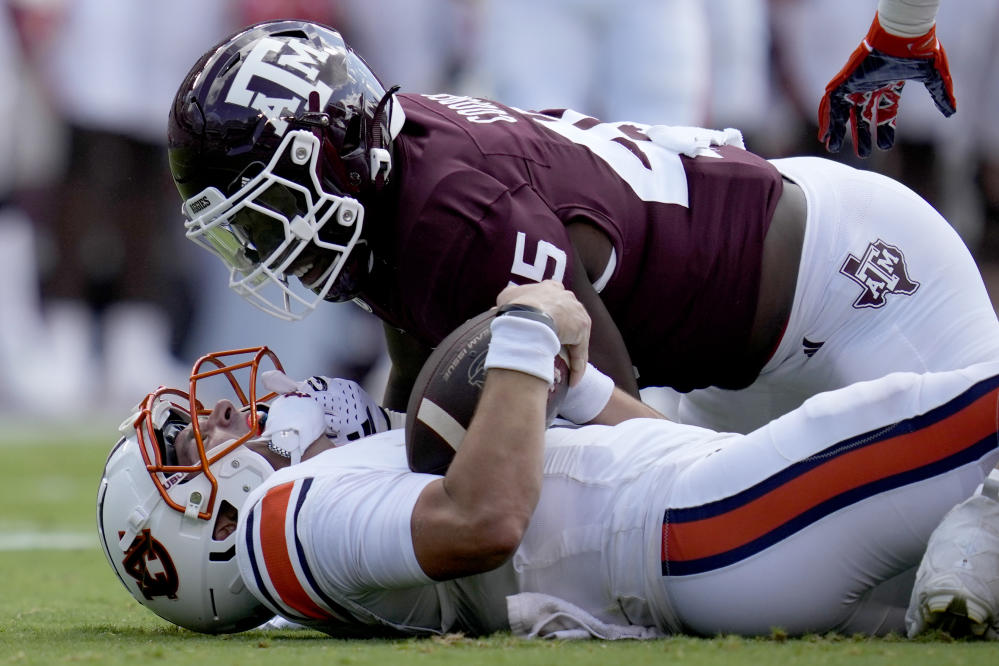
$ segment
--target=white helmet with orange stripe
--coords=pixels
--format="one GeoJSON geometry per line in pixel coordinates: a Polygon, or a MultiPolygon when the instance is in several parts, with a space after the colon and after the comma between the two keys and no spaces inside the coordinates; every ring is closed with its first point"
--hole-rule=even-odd
{"type": "Polygon", "coordinates": [[[266,411],[264,403],[275,395],[257,396],[257,374],[263,362],[281,371],[280,363],[269,349],[262,347],[211,354],[200,359],[192,371],[189,393],[162,387],[145,398],[135,413],[121,425],[122,436],[107,460],[97,499],[99,538],[108,560],[127,590],[142,604],[173,624],[204,633],[228,633],[253,628],[274,615],[248,591],[239,573],[236,556],[235,515],[246,496],[275,470],[265,454],[244,445],[259,436],[266,411]],[[232,436],[209,442],[201,435],[203,420],[214,418],[221,408],[233,423],[232,436]],[[204,400],[236,396],[234,401],[222,400],[213,412],[204,408],[196,393],[204,400]],[[212,396],[211,384],[221,385],[225,392],[212,396]]]}

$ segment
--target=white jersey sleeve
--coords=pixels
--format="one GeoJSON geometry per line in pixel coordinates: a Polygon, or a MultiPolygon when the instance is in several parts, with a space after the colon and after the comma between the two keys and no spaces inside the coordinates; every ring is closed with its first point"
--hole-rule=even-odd
{"type": "Polygon", "coordinates": [[[308,538],[309,549],[315,555],[321,576],[337,589],[359,593],[374,588],[391,589],[431,583],[431,579],[422,571],[416,559],[410,527],[413,509],[423,488],[436,477],[430,475],[414,474],[406,470],[360,470],[337,477],[317,478],[314,485],[315,495],[302,517],[309,522],[303,532],[308,538]]]}
{"type": "Polygon", "coordinates": [[[373,607],[365,597],[367,590],[427,587],[434,582],[421,570],[413,548],[410,526],[411,511],[424,487],[438,477],[413,474],[406,466],[401,431],[392,431],[325,452],[310,460],[275,473],[249,497],[240,512],[237,555],[244,581],[261,601],[285,617],[306,623],[335,624],[394,624],[384,618],[395,615],[373,607]]]}

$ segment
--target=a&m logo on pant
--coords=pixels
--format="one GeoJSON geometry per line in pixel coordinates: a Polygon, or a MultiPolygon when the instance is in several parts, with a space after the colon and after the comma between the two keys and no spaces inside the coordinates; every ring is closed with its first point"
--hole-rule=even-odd
{"type": "Polygon", "coordinates": [[[862,259],[849,254],[839,271],[863,287],[863,291],[853,303],[854,308],[879,308],[885,305],[887,294],[897,294],[912,295],[920,285],[908,277],[904,256],[897,248],[879,239],[869,245],[862,259]]]}

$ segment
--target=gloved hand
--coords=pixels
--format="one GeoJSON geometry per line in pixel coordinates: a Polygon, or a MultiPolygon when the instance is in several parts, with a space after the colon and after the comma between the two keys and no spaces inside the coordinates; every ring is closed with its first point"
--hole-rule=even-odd
{"type": "Polygon", "coordinates": [[[267,441],[268,448],[275,453],[289,459],[292,465],[300,463],[304,451],[324,433],[325,421],[322,407],[310,396],[301,392],[290,392],[277,396],[270,405],[260,438],[267,441]]]}
{"type": "Polygon", "coordinates": [[[262,373],[261,380],[265,388],[282,394],[301,393],[310,396],[323,409],[325,420],[325,433],[334,444],[339,445],[369,435],[387,430],[391,427],[387,414],[361,386],[350,380],[320,376],[313,376],[301,382],[296,382],[280,371],[273,370],[262,373]]]}
{"type": "Polygon", "coordinates": [[[851,123],[854,148],[859,157],[868,157],[871,153],[873,133],[880,148],[887,150],[893,146],[899,99],[906,80],[922,81],[939,110],[948,117],[957,109],[946,54],[936,37],[935,26],[923,36],[910,38],[893,35],[885,31],[876,16],[864,41],[859,45],[843,68],[826,87],[818,112],[818,138],[830,152],[838,152],[842,145],[847,122],[851,123]]]}

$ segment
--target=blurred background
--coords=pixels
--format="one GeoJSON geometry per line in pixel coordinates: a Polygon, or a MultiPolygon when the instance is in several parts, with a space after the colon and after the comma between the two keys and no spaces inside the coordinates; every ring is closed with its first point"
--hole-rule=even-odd
{"type": "MultiPolygon", "coordinates": [[[[256,310],[227,288],[227,272],[217,259],[184,239],[179,197],[166,169],[166,115],[176,88],[199,55],[239,27],[268,18],[309,18],[335,26],[383,80],[410,92],[448,92],[488,97],[522,108],[568,107],[608,120],[740,128],[748,148],[766,157],[826,153],[815,137],[817,105],[825,86],[867,32],[877,0],[203,0],[0,0],[0,438],[18,437],[42,420],[72,428],[116,425],[142,396],[160,384],[184,385],[192,362],[205,351],[265,344],[277,351],[290,375],[301,378],[317,372],[356,379],[380,396],[385,364],[380,322],[352,304],[322,306],[302,322],[285,323],[256,310]]],[[[959,110],[950,120],[939,115],[922,85],[909,82],[903,94],[895,149],[860,162],[849,145],[833,158],[894,176],[920,193],[948,218],[977,257],[995,303],[999,296],[999,4],[993,0],[942,0],[937,32],[949,55],[959,110]]]]}

